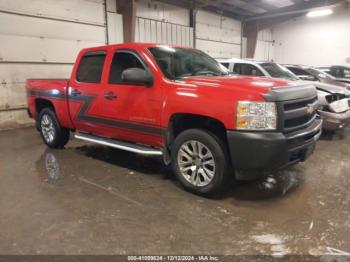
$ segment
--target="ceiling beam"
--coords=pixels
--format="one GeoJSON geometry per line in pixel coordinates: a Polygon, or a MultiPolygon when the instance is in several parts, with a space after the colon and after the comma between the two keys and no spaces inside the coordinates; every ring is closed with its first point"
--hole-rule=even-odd
{"type": "Polygon", "coordinates": [[[261,0],[242,0],[249,5],[253,5],[263,9],[267,11],[271,11],[276,9],[276,6],[273,5],[268,3],[261,0]]]}
{"type": "Polygon", "coordinates": [[[157,0],[157,1],[177,6],[188,9],[197,9],[205,10],[211,12],[216,13],[235,19],[241,20],[245,17],[253,15],[252,14],[252,13],[245,10],[240,9],[236,8],[233,7],[229,9],[220,7],[217,2],[219,1],[217,0],[206,1],[198,0],[191,0],[193,1],[185,0],[177,0],[176,2],[173,0],[157,0]]]}
{"type": "Polygon", "coordinates": [[[294,3],[297,4],[303,3],[306,1],[302,0],[290,0],[294,3]]]}
{"type": "Polygon", "coordinates": [[[199,9],[214,8],[217,13],[221,13],[226,12],[231,13],[235,16],[245,17],[246,16],[250,16],[254,14],[254,13],[244,9],[233,6],[235,5],[230,5],[226,3],[222,0],[197,0],[197,5],[199,9]]]}
{"type": "Polygon", "coordinates": [[[223,10],[214,6],[207,6],[199,9],[207,11],[214,13],[227,17],[229,17],[235,19],[241,20],[246,16],[242,14],[243,13],[237,11],[237,12],[230,9],[231,10],[223,10]]]}

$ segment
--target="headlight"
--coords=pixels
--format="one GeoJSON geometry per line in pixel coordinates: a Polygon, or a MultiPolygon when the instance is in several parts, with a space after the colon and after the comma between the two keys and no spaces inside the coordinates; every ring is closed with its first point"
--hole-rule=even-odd
{"type": "Polygon", "coordinates": [[[259,102],[243,101],[238,101],[237,107],[236,128],[240,130],[276,130],[277,121],[276,104],[272,102],[259,102]]]}

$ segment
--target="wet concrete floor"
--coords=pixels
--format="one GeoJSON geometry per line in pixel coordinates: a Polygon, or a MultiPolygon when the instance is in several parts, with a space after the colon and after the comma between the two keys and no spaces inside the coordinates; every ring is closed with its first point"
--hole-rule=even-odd
{"type": "Polygon", "coordinates": [[[64,150],[48,150],[33,127],[0,132],[0,254],[217,254],[271,254],[275,255],[292,254],[350,254],[350,129],[338,134],[322,136],[315,152],[308,161],[258,181],[234,184],[230,191],[214,199],[207,199],[185,192],[158,159],[148,158],[109,148],[72,140],[64,150]]]}

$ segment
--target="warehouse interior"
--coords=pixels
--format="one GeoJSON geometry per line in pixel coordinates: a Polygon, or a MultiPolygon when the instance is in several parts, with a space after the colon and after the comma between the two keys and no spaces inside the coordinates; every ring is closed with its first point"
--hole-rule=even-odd
{"type": "Polygon", "coordinates": [[[117,9],[117,1],[47,1],[33,0],[29,6],[21,1],[0,1],[2,47],[0,55],[1,76],[0,111],[0,129],[4,129],[31,124],[31,120],[27,117],[24,85],[26,78],[69,78],[72,66],[79,50],[85,47],[104,45],[131,41],[181,45],[195,47],[204,51],[215,58],[228,57],[250,57],[261,60],[272,60],[282,63],[295,63],[311,65],[348,64],[350,58],[348,52],[350,43],[348,25],[350,20],[348,3],[341,1],[227,1],[198,1],[194,7],[192,1],[125,1],[129,6],[122,9],[123,0],[117,9]],[[308,9],[326,5],[336,5],[334,10],[337,14],[314,22],[303,15],[308,9]],[[256,29],[243,32],[242,23],[246,19],[247,26],[257,24],[256,29]],[[318,44],[317,52],[314,52],[314,43],[318,44]],[[123,20],[123,12],[128,12],[123,20]],[[282,12],[283,16],[273,16],[282,12]],[[250,38],[242,33],[250,34],[250,38]],[[251,51],[247,52],[248,44],[251,51]],[[325,50],[332,50],[331,54],[325,50]],[[125,23],[125,32],[122,30],[125,23]]]}
{"type": "Polygon", "coordinates": [[[302,65],[319,68],[334,65],[350,68],[350,0],[105,0],[0,0],[0,250],[0,256],[5,255],[220,255],[224,256],[263,255],[278,257],[294,255],[297,261],[303,261],[304,256],[330,256],[350,259],[350,127],[345,126],[334,132],[323,132],[312,155],[305,161],[251,182],[234,182],[227,191],[214,198],[206,198],[184,191],[162,160],[73,139],[71,133],[71,140],[64,150],[51,149],[45,145],[35,127],[35,119],[28,117],[26,79],[69,79],[79,51],[85,48],[133,42],[180,46],[198,49],[216,59],[241,59],[274,62],[284,65],[302,65]],[[330,9],[328,16],[311,16],[307,14],[330,9]]]}

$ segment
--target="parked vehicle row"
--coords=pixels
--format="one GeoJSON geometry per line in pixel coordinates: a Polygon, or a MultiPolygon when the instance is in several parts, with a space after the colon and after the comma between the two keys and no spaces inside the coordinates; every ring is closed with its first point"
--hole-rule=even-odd
{"type": "Polygon", "coordinates": [[[294,65],[285,65],[285,66],[302,80],[311,81],[318,81],[320,82],[339,86],[347,89],[350,90],[350,84],[345,82],[341,81],[333,76],[325,72],[320,69],[308,66],[294,65]]]}
{"type": "MultiPolygon", "coordinates": [[[[85,49],[80,52],[74,65],[70,79],[29,79],[26,84],[29,115],[35,119],[43,140],[49,147],[63,148],[68,141],[70,132],[75,132],[75,138],[145,155],[161,156],[166,164],[171,166],[177,178],[188,191],[203,195],[211,195],[223,189],[233,177],[246,180],[265,176],[271,172],[306,160],[313,152],[317,141],[321,134],[322,119],[317,115],[318,102],[316,88],[312,83],[274,78],[270,79],[262,77],[230,75],[229,71],[214,59],[199,50],[188,48],[133,43],[98,47],[85,49]]],[[[272,64],[264,67],[272,75],[278,72],[279,65],[272,64]]]]}
{"type": "Polygon", "coordinates": [[[331,75],[336,78],[336,80],[347,83],[350,83],[350,67],[343,66],[339,66],[333,65],[335,66],[323,67],[318,67],[320,70],[331,75]]]}
{"type": "Polygon", "coordinates": [[[324,72],[319,69],[305,66],[293,65],[282,65],[272,62],[236,59],[218,59],[218,61],[232,72],[240,75],[255,76],[261,76],[271,78],[281,78],[292,81],[305,81],[314,85],[317,89],[319,105],[318,108],[318,112],[323,118],[323,130],[336,130],[341,129],[350,124],[350,109],[349,105],[350,91],[350,84],[338,80],[334,77],[324,72]]]}

